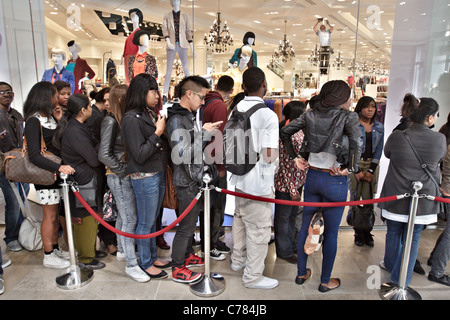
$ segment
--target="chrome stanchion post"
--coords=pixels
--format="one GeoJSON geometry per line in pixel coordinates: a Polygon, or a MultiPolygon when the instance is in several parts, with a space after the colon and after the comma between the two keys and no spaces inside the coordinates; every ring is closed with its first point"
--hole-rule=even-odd
{"type": "Polygon", "coordinates": [[[210,189],[209,184],[212,180],[210,174],[204,174],[203,181],[205,182],[206,186],[204,190],[204,246],[205,255],[204,257],[205,263],[205,270],[204,277],[199,281],[195,283],[190,285],[191,291],[198,296],[207,297],[217,296],[223,292],[225,288],[225,280],[220,274],[212,273],[210,271],[210,189]]]}
{"type": "Polygon", "coordinates": [[[390,282],[382,285],[379,292],[380,297],[385,300],[420,300],[422,299],[419,293],[410,287],[406,287],[408,267],[410,256],[413,233],[419,198],[418,191],[422,189],[423,186],[421,182],[414,182],[412,186],[414,190],[414,194],[412,196],[408,224],[407,233],[404,245],[398,285],[390,282]]]}
{"type": "Polygon", "coordinates": [[[57,287],[62,289],[71,290],[80,288],[84,286],[90,282],[93,278],[93,270],[86,269],[80,270],[76,259],[74,243],[73,239],[72,224],[69,199],[69,185],[67,182],[68,175],[64,174],[60,174],[61,178],[63,179],[63,183],[61,184],[63,192],[63,197],[65,212],[66,228],[70,258],[70,266],[65,273],[60,276],[56,278],[57,287]]]}

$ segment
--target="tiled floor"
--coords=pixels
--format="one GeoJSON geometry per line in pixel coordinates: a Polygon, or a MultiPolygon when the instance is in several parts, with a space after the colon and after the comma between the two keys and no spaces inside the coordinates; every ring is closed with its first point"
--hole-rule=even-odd
{"type": "MultiPolygon", "coordinates": [[[[214,299],[225,300],[314,300],[318,299],[337,300],[380,300],[377,289],[372,287],[389,281],[388,273],[378,268],[378,262],[383,259],[385,229],[374,230],[375,248],[357,247],[353,244],[353,231],[343,227],[339,233],[338,252],[332,276],[341,278],[342,284],[340,288],[327,293],[318,293],[321,259],[320,251],[315,253],[310,257],[308,264],[312,271],[312,277],[302,286],[295,285],[296,266],[276,258],[274,244],[270,244],[264,274],[279,280],[279,286],[270,290],[245,289],[241,283],[242,271],[236,273],[230,269],[230,259],[228,254],[226,261],[211,261],[211,271],[221,274],[225,278],[226,288],[223,293],[212,298],[203,298],[192,293],[189,286],[174,282],[169,278],[162,280],[152,280],[147,283],[137,283],[124,275],[125,262],[118,262],[114,256],[110,255],[101,260],[107,264],[104,269],[95,271],[93,280],[83,288],[72,290],[62,290],[56,286],[55,279],[62,271],[44,268],[42,264],[43,251],[31,252],[23,250],[19,252],[8,252],[2,240],[1,245],[4,258],[11,258],[12,264],[4,270],[5,293],[0,296],[0,300],[100,300],[104,299],[119,300],[194,300],[201,299],[210,300],[214,299]]],[[[430,281],[424,276],[414,274],[411,287],[418,291],[424,300],[450,300],[450,288],[430,281]]],[[[420,245],[419,258],[426,272],[430,269],[425,263],[441,230],[424,230],[420,245]]],[[[226,227],[225,241],[231,248],[232,242],[230,230],[226,227]]],[[[170,259],[170,250],[159,250],[160,258],[170,259]]],[[[165,233],[167,242],[171,244],[174,232],[165,233]]],[[[4,226],[0,226],[0,235],[3,239],[4,226]]],[[[204,268],[195,268],[201,271],[204,268]]]]}

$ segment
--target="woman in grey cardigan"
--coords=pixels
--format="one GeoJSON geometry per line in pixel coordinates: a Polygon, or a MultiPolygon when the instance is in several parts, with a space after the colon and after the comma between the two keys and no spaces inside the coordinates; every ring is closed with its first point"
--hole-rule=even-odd
{"type": "MultiPolygon", "coordinates": [[[[440,182],[441,175],[439,165],[446,152],[446,140],[443,134],[433,131],[429,128],[435,123],[439,115],[439,107],[436,101],[431,98],[422,98],[418,107],[410,117],[412,124],[409,128],[403,131],[395,131],[389,137],[385,145],[384,155],[390,160],[389,166],[380,197],[403,194],[412,192],[412,182],[419,181],[424,185],[419,193],[435,196],[439,195],[439,190],[424,170],[407,140],[407,135],[422,160],[427,166],[436,182],[440,182]]],[[[398,285],[404,240],[406,235],[410,208],[410,197],[395,201],[382,203],[378,206],[382,209],[382,217],[386,219],[387,229],[384,260],[379,264],[391,272],[391,281],[398,285]]],[[[439,202],[423,199],[419,200],[414,229],[407,275],[406,286],[410,284],[415,261],[417,257],[421,232],[427,224],[436,223],[439,210],[439,202]]]]}

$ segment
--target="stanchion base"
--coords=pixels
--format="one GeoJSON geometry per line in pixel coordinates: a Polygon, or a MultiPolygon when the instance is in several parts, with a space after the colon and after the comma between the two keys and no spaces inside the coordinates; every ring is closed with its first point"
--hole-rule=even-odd
{"type": "Polygon", "coordinates": [[[410,287],[408,287],[405,289],[400,288],[399,286],[393,283],[386,283],[381,286],[379,293],[380,297],[384,300],[422,300],[422,299],[419,293],[410,287]]]}
{"type": "Polygon", "coordinates": [[[72,290],[80,288],[86,285],[92,281],[94,273],[93,270],[88,269],[76,270],[70,270],[66,273],[56,278],[56,283],[58,288],[66,290],[72,290]]]}
{"type": "Polygon", "coordinates": [[[225,289],[226,284],[224,278],[219,274],[214,273],[210,273],[210,275],[205,275],[200,281],[190,285],[191,292],[198,296],[205,297],[211,297],[216,296],[222,293],[225,289]]]}

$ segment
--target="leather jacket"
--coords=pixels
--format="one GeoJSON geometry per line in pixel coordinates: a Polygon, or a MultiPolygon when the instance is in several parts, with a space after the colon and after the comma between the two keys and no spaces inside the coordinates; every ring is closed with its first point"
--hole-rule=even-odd
{"type": "Polygon", "coordinates": [[[103,120],[101,126],[100,141],[98,153],[99,162],[101,162],[120,178],[124,178],[126,175],[126,169],[127,165],[124,160],[125,150],[124,142],[122,138],[119,125],[113,114],[109,113],[103,120]]]}
{"type": "Polygon", "coordinates": [[[195,120],[195,115],[175,102],[168,110],[168,117],[166,126],[166,130],[171,150],[171,160],[173,164],[173,183],[175,187],[199,187],[203,186],[203,176],[206,171],[210,173],[214,182],[218,177],[218,172],[215,164],[208,165],[203,162],[203,150],[210,141],[212,137],[206,130],[198,127],[195,120]]]}
{"type": "Polygon", "coordinates": [[[363,140],[359,127],[359,118],[356,113],[337,107],[326,108],[322,107],[318,107],[311,110],[309,110],[280,130],[280,137],[287,150],[290,157],[294,159],[297,155],[293,147],[290,137],[300,130],[303,130],[305,137],[300,151],[303,157],[307,159],[307,154],[325,152],[336,156],[338,162],[342,164],[342,167],[354,172],[358,170],[358,163],[361,156],[363,140]]]}

